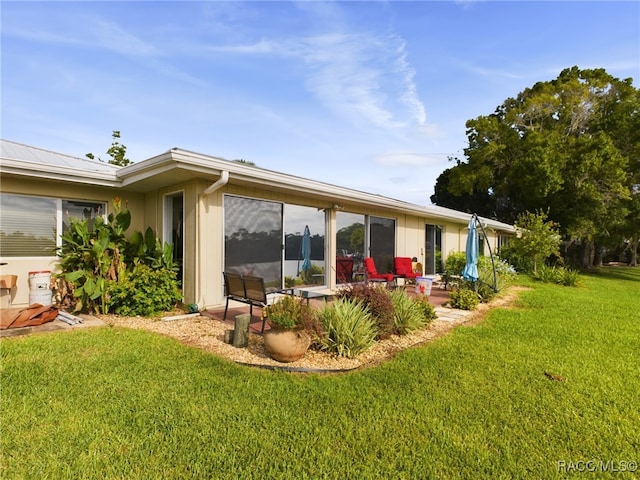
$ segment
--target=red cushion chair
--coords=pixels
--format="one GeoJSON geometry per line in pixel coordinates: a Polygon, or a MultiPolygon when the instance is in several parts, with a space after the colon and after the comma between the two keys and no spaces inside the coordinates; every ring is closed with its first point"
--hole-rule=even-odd
{"type": "Polygon", "coordinates": [[[348,283],[352,282],[353,278],[353,271],[354,259],[351,257],[337,257],[336,268],[337,266],[337,271],[336,275],[337,283],[348,283]]]}
{"type": "Polygon", "coordinates": [[[421,274],[413,272],[412,263],[412,259],[409,257],[394,257],[394,272],[397,277],[409,279],[414,279],[421,274]]]}
{"type": "Polygon", "coordinates": [[[374,258],[368,257],[364,259],[364,261],[366,272],[366,276],[367,280],[382,280],[388,282],[393,281],[394,275],[389,273],[387,274],[378,273],[373,259],[374,258]]]}

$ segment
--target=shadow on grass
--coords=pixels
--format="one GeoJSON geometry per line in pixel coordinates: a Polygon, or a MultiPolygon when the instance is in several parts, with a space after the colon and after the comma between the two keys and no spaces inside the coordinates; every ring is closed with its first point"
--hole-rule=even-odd
{"type": "Polygon", "coordinates": [[[585,276],[596,278],[606,278],[614,280],[637,281],[638,279],[637,272],[640,271],[640,267],[603,266],[603,267],[596,268],[582,271],[581,274],[585,276]]]}

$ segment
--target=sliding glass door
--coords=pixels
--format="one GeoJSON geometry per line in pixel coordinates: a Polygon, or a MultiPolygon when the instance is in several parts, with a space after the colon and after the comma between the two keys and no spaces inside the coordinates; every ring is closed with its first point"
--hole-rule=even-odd
{"type": "Polygon", "coordinates": [[[366,249],[365,244],[365,215],[343,212],[337,212],[336,217],[336,283],[340,284],[349,283],[364,271],[363,261],[366,249]]]}
{"type": "Polygon", "coordinates": [[[372,257],[379,272],[393,272],[393,260],[395,253],[395,223],[394,219],[342,212],[338,212],[336,216],[337,229],[336,242],[337,251],[336,266],[336,279],[338,284],[345,283],[360,279],[364,271],[363,262],[365,257],[372,257]]]}
{"type": "Polygon", "coordinates": [[[315,208],[289,204],[285,204],[284,209],[285,241],[285,287],[320,285],[325,285],[325,245],[326,215],[324,210],[315,208]]]}
{"type": "Polygon", "coordinates": [[[426,224],[425,258],[425,263],[424,267],[426,275],[432,275],[443,272],[442,243],[442,227],[438,225],[426,224]]]}
{"type": "Polygon", "coordinates": [[[377,217],[371,216],[369,219],[369,254],[374,260],[375,265],[380,273],[393,272],[395,251],[395,219],[377,217]]]}

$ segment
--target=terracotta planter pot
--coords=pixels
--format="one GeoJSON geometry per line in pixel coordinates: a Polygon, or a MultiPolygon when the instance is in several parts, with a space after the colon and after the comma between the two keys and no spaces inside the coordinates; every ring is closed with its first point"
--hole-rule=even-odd
{"type": "Polygon", "coordinates": [[[304,330],[290,329],[271,329],[263,333],[264,344],[267,351],[274,360],[282,362],[292,362],[302,358],[310,346],[311,340],[310,336],[304,330]]]}

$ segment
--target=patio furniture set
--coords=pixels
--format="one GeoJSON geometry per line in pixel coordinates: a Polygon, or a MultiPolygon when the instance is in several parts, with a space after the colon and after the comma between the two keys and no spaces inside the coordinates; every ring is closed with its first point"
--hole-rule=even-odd
{"type": "MultiPolygon", "coordinates": [[[[289,288],[267,291],[263,278],[250,275],[245,275],[229,272],[223,272],[226,302],[223,320],[226,320],[230,300],[249,305],[250,310],[249,314],[253,318],[253,306],[263,308],[269,304],[268,295],[295,295],[307,299],[307,304],[312,299],[325,299],[330,298],[335,294],[326,291],[295,288],[289,288]]],[[[397,279],[405,279],[405,281],[414,281],[421,274],[414,271],[411,257],[394,257],[394,273],[378,273],[373,258],[369,257],[364,259],[365,272],[353,272],[353,259],[348,257],[339,257],[337,264],[337,278],[340,283],[351,283],[355,276],[361,275],[364,282],[385,283],[391,287],[397,286],[397,279]]],[[[266,318],[262,318],[261,333],[264,333],[266,318]]]]}

